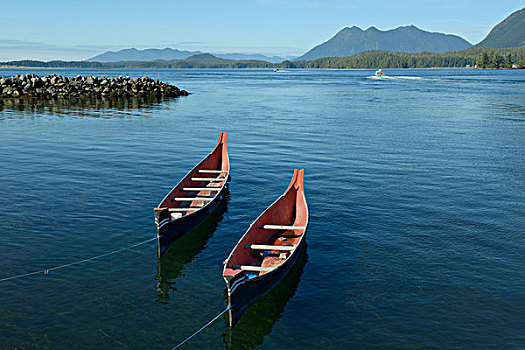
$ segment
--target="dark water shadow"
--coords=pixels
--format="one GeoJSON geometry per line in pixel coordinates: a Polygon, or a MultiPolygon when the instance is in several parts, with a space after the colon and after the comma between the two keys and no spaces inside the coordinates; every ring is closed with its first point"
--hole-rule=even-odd
{"type": "MultiPolygon", "coordinates": [[[[274,288],[245,310],[243,314],[233,329],[230,329],[228,317],[225,317],[226,323],[225,322],[226,331],[223,336],[223,339],[226,349],[252,349],[262,344],[266,335],[270,333],[274,325],[280,318],[288,301],[292,298],[296,291],[300,281],[303,271],[308,259],[307,248],[306,243],[300,252],[294,265],[288,273],[274,288]]],[[[225,298],[227,299],[226,293],[225,298]]]]}
{"type": "Polygon", "coordinates": [[[158,297],[157,302],[167,304],[170,297],[170,293],[176,291],[175,281],[183,270],[185,265],[191,262],[204,248],[208,240],[215,231],[227,211],[228,203],[230,199],[230,191],[226,189],[224,198],[221,202],[219,207],[214,211],[198,226],[173,243],[158,261],[156,280],[158,281],[157,285],[158,297]]]}
{"type": "Polygon", "coordinates": [[[525,106],[520,104],[510,103],[493,103],[488,106],[491,112],[495,112],[495,115],[491,113],[488,118],[497,120],[501,120],[519,122],[525,122],[525,106]]]}
{"type": "Polygon", "coordinates": [[[111,118],[123,118],[137,116],[148,116],[143,112],[155,110],[167,109],[171,103],[175,103],[178,98],[166,98],[149,96],[147,97],[111,98],[88,98],[66,99],[0,99],[0,120],[5,119],[15,119],[35,117],[41,115],[51,115],[61,117],[86,117],[110,119],[111,118]]]}

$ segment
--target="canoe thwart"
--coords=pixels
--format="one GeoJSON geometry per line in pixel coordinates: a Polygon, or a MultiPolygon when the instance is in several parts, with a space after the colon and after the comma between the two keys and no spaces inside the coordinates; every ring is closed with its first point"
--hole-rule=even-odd
{"type": "Polygon", "coordinates": [[[170,199],[174,201],[211,201],[215,198],[214,197],[210,198],[206,198],[202,197],[201,198],[197,197],[193,198],[187,197],[174,197],[170,199]]]}
{"type": "Polygon", "coordinates": [[[220,187],[215,187],[217,188],[212,187],[194,188],[188,187],[182,188],[183,191],[221,191],[222,188],[220,187]]]}
{"type": "Polygon", "coordinates": [[[213,170],[199,169],[198,172],[201,173],[216,173],[218,174],[228,172],[227,170],[213,170]]]}
{"type": "Polygon", "coordinates": [[[293,251],[295,248],[295,246],[284,246],[268,245],[250,244],[246,244],[245,247],[248,248],[256,250],[269,250],[288,251],[293,251]]]}
{"type": "Polygon", "coordinates": [[[191,181],[211,181],[209,182],[216,181],[224,181],[228,179],[226,178],[191,178],[191,181]]]}
{"type": "Polygon", "coordinates": [[[168,208],[169,212],[178,212],[195,211],[200,209],[203,207],[194,207],[192,208],[168,208]]]}
{"type": "Polygon", "coordinates": [[[273,270],[275,268],[273,267],[266,267],[256,266],[238,265],[233,265],[233,269],[240,269],[244,271],[264,272],[273,270]]]}
{"type": "Polygon", "coordinates": [[[305,230],[306,228],[307,227],[301,226],[293,226],[275,225],[260,225],[259,228],[271,230],[305,230]]]}

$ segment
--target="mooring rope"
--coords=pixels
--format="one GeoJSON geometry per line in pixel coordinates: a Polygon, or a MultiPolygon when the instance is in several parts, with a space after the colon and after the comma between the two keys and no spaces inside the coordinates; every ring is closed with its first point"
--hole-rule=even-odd
{"type": "Polygon", "coordinates": [[[183,341],[173,348],[172,349],[172,350],[179,349],[180,347],[191,339],[202,331],[220,317],[227,311],[231,308],[230,307],[229,304],[223,311],[216,316],[210,321],[183,341]]]}
{"type": "Polygon", "coordinates": [[[20,278],[38,274],[43,273],[46,275],[51,271],[56,270],[91,261],[97,259],[101,258],[121,252],[121,251],[128,250],[146,243],[158,239],[156,237],[140,242],[130,246],[99,255],[89,258],[70,263],[58,266],[40,270],[28,273],[11,276],[0,279],[0,283],[9,280],[18,279],[20,278]]]}

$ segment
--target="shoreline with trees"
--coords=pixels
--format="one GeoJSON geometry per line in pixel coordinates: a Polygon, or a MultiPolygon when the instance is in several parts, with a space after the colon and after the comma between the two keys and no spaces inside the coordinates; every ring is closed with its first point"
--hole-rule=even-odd
{"type": "Polygon", "coordinates": [[[130,61],[104,63],[83,61],[45,61],[24,60],[5,62],[0,62],[0,67],[5,68],[81,68],[96,69],[135,68],[139,69],[152,68],[206,68],[229,69],[258,68],[274,69],[279,68],[312,68],[345,69],[401,68],[463,68],[467,67],[479,69],[525,69],[525,47],[503,48],[483,48],[471,49],[441,53],[432,53],[428,52],[410,53],[379,51],[369,51],[346,57],[329,57],[308,61],[303,60],[297,61],[284,61],[280,63],[274,63],[256,60],[232,60],[218,58],[210,54],[195,55],[182,60],[130,61]]]}

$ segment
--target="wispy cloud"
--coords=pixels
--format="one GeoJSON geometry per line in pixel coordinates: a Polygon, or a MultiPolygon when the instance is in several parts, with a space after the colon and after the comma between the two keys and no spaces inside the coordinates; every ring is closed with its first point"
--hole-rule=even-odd
{"type": "Polygon", "coordinates": [[[221,53],[263,54],[269,56],[299,56],[308,50],[298,47],[262,46],[222,46],[210,45],[205,42],[192,41],[184,42],[172,42],[166,41],[159,45],[86,45],[64,46],[37,42],[17,40],[0,40],[0,62],[27,59],[48,61],[53,60],[84,60],[107,51],[116,51],[127,48],[134,47],[138,49],[169,47],[182,50],[221,53]]]}
{"type": "Polygon", "coordinates": [[[203,52],[226,53],[233,53],[256,54],[263,54],[269,56],[296,56],[304,54],[308,49],[300,47],[278,46],[254,46],[214,45],[200,45],[197,47],[185,47],[181,45],[176,47],[180,49],[185,49],[198,50],[203,52]]]}
{"type": "Polygon", "coordinates": [[[105,51],[116,48],[113,46],[99,46],[89,45],[67,46],[63,46],[37,42],[17,40],[0,40],[0,61],[7,61],[24,59],[45,60],[52,60],[56,59],[67,60],[82,60],[88,58],[105,51]]]}
{"type": "Polygon", "coordinates": [[[198,41],[182,41],[184,42],[179,42],[175,44],[184,45],[203,45],[207,44],[206,42],[198,41]]]}

